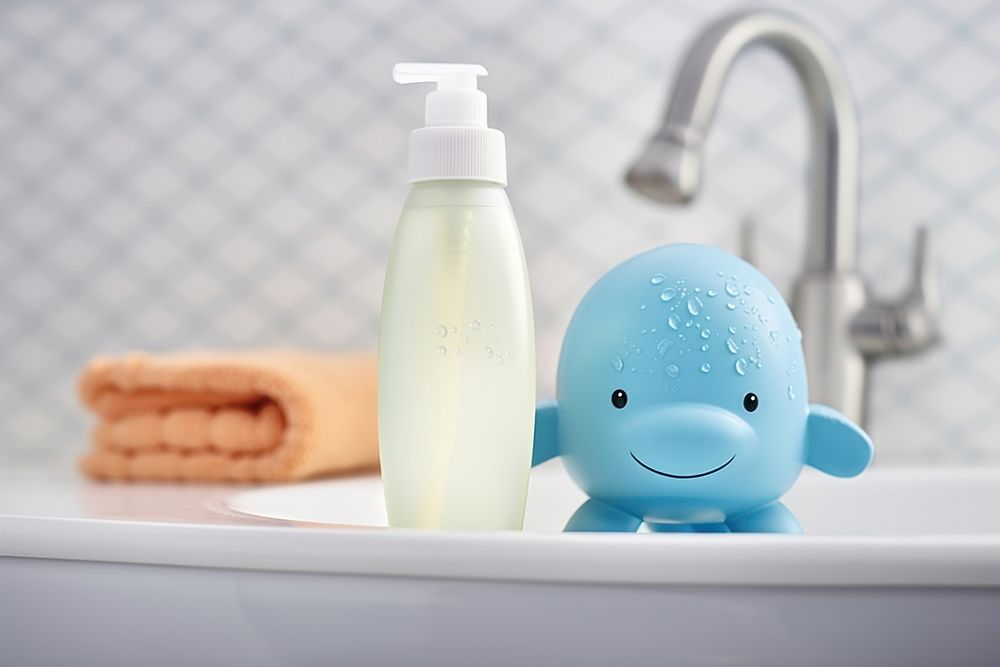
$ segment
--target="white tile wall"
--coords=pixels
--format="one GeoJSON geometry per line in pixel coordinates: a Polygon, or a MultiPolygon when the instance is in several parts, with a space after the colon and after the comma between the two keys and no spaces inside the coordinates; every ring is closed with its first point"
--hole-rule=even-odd
{"type": "MultiPolygon", "coordinates": [[[[805,119],[795,80],[771,53],[751,54],[736,68],[708,144],[705,190],[692,208],[663,208],[637,199],[621,185],[623,171],[662,110],[667,84],[686,43],[700,25],[735,2],[518,0],[175,2],[162,0],[47,1],[0,4],[0,453],[0,460],[68,460],[85,445],[87,419],[74,403],[74,373],[92,353],[194,346],[293,345],[334,348],[374,346],[385,254],[403,195],[406,132],[420,120],[423,94],[390,83],[391,64],[416,59],[483,62],[490,68],[491,122],[508,134],[512,197],[520,220],[536,299],[541,389],[551,392],[561,333],[579,297],[605,269],[637,252],[669,241],[696,240],[735,249],[738,223],[750,215],[761,224],[760,265],[782,286],[795,274],[803,234],[805,119]]],[[[783,4],[811,20],[834,41],[859,101],[863,131],[862,263],[877,293],[890,295],[905,286],[913,228],[921,220],[933,229],[945,302],[943,348],[920,358],[881,364],[874,373],[874,433],[882,461],[1000,462],[1000,110],[1000,2],[891,0],[878,3],[812,0],[783,4]]]]}

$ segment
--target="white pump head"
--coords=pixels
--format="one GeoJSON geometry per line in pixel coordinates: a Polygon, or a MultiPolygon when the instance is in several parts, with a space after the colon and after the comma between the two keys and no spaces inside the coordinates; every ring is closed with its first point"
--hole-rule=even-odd
{"type": "Polygon", "coordinates": [[[487,103],[485,93],[477,89],[477,76],[487,76],[487,70],[481,65],[475,65],[440,63],[401,63],[394,66],[393,77],[397,83],[405,84],[412,83],[437,82],[438,86],[437,90],[427,94],[425,126],[463,126],[486,127],[487,103]]]}
{"type": "Polygon", "coordinates": [[[487,99],[485,93],[477,89],[477,77],[488,75],[486,70],[482,65],[445,63],[399,63],[393,68],[393,78],[398,83],[437,83],[438,89],[427,94],[425,113],[425,127],[412,130],[410,139],[409,182],[436,180],[478,180],[506,184],[505,140],[501,132],[487,127],[487,99]]]}

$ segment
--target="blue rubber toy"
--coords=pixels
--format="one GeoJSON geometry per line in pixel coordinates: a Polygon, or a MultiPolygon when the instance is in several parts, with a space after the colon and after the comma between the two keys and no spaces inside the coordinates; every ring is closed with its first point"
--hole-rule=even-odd
{"type": "Polygon", "coordinates": [[[582,299],[565,334],[558,370],[557,401],[541,403],[536,414],[533,466],[559,455],[576,484],[590,497],[569,520],[566,531],[636,531],[644,521],[655,532],[802,532],[797,519],[780,501],[806,464],[838,477],[858,476],[871,463],[873,444],[861,429],[832,408],[807,403],[807,382],[799,329],[777,289],[756,269],[737,257],[710,246],[682,244],[658,248],[628,260],[603,276],[582,299]]]}

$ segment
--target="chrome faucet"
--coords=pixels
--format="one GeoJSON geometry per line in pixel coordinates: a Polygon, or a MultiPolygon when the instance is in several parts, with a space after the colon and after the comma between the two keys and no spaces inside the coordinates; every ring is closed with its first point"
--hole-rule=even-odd
{"type": "Polygon", "coordinates": [[[802,332],[811,400],[833,406],[860,423],[867,420],[867,367],[878,357],[918,352],[937,341],[936,315],[938,299],[930,265],[927,229],[917,230],[913,283],[907,295],[893,303],[874,300],[858,270],[859,133],[855,106],[844,71],[829,44],[816,30],[791,14],[772,11],[747,11],[728,15],[710,24],[690,47],[678,73],[663,122],[627,174],[626,183],[641,194],[664,203],[689,203],[697,193],[701,181],[703,144],[727,76],[735,61],[751,46],[770,46],[790,62],[803,85],[811,123],[811,160],[806,247],[803,270],[793,285],[792,307],[802,332]]]}

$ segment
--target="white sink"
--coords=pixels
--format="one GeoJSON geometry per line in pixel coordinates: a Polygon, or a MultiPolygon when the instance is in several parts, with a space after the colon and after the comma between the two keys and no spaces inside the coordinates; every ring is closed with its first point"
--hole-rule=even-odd
{"type": "Polygon", "coordinates": [[[456,533],[386,530],[378,478],[361,478],[239,490],[218,487],[100,486],[69,479],[7,479],[0,491],[0,664],[46,663],[105,664],[297,664],[301,663],[380,664],[562,663],[593,664],[1000,664],[1000,470],[875,469],[852,481],[805,474],[786,501],[804,524],[807,535],[559,534],[562,524],[583,498],[556,461],[533,472],[525,533],[456,533]]]}
{"type": "MultiPolygon", "coordinates": [[[[876,468],[855,479],[838,479],[808,468],[783,501],[799,518],[807,535],[866,535],[895,536],[992,535],[1000,538],[1000,512],[989,511],[1000,506],[1000,469],[876,468]]],[[[386,527],[386,516],[379,477],[375,476],[337,480],[327,480],[289,486],[265,487],[229,495],[223,502],[228,508],[246,515],[304,523],[315,523],[345,526],[386,527]]],[[[557,459],[533,469],[526,512],[525,530],[534,533],[558,533],[586,496],[574,485],[557,459]]]]}

